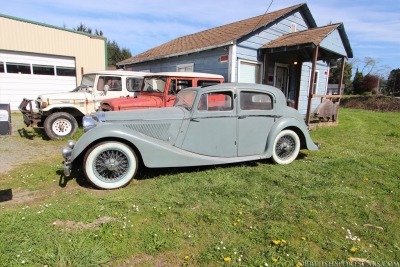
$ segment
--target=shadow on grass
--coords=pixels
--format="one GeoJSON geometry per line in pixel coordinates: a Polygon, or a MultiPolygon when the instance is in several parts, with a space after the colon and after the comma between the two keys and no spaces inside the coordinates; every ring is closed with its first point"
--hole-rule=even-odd
{"type": "Polygon", "coordinates": [[[38,137],[39,138],[46,141],[51,140],[46,134],[43,128],[42,128],[33,127],[28,130],[24,128],[18,129],[17,131],[20,136],[20,137],[25,138],[31,140],[38,137]]]}

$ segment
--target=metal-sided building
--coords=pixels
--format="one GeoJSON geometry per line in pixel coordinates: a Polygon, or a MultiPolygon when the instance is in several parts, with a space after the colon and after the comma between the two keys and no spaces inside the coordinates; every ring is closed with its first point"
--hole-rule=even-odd
{"type": "Polygon", "coordinates": [[[227,82],[242,82],[267,84],[280,88],[288,99],[293,101],[294,105],[305,117],[309,117],[309,111],[316,108],[321,102],[320,95],[326,95],[329,71],[334,59],[344,60],[354,56],[342,22],[318,28],[307,4],[299,4],[284,9],[210,29],[175,39],[118,63],[117,67],[138,71],[162,72],[167,71],[190,71],[222,74],[227,82]]]}
{"type": "Polygon", "coordinates": [[[107,41],[105,37],[89,34],[64,28],[0,14],[0,103],[9,103],[12,110],[18,110],[18,106],[23,98],[37,99],[38,94],[45,93],[71,91],[79,84],[83,73],[98,70],[103,70],[107,68],[107,41]]]}

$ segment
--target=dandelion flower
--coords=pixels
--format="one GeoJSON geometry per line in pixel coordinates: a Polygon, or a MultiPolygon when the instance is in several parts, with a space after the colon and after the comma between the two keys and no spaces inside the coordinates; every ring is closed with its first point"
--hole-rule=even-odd
{"type": "Polygon", "coordinates": [[[273,262],[277,262],[279,260],[275,258],[272,259],[273,262]]]}
{"type": "Polygon", "coordinates": [[[286,240],[281,240],[282,245],[283,244],[286,244],[287,243],[286,240]]]}
{"type": "Polygon", "coordinates": [[[224,259],[225,262],[230,262],[231,260],[231,258],[229,257],[227,257],[225,258],[224,259]]]}
{"type": "Polygon", "coordinates": [[[242,211],[239,211],[239,215],[242,215],[242,211]]]}
{"type": "Polygon", "coordinates": [[[306,241],[307,240],[306,237],[301,237],[301,240],[306,241]]]}
{"type": "Polygon", "coordinates": [[[187,254],[184,258],[185,260],[189,259],[189,256],[187,254]]]}
{"type": "Polygon", "coordinates": [[[279,240],[273,240],[273,242],[272,240],[273,244],[277,245],[280,244],[281,241],[279,240]]]}
{"type": "Polygon", "coordinates": [[[368,181],[369,180],[366,176],[364,179],[364,181],[368,181]]]}
{"type": "Polygon", "coordinates": [[[354,247],[349,250],[353,253],[354,253],[359,249],[355,247],[354,247]]]}
{"type": "Polygon", "coordinates": [[[302,267],[304,265],[302,263],[298,262],[296,265],[296,267],[302,267]]]}
{"type": "Polygon", "coordinates": [[[173,233],[176,233],[176,230],[174,228],[173,233]]]}

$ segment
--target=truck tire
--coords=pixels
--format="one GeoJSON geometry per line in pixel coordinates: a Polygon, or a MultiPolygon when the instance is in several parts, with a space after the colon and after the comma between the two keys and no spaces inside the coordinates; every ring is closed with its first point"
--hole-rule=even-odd
{"type": "Polygon", "coordinates": [[[78,124],[76,120],[71,114],[63,112],[57,112],[50,115],[45,119],[44,124],[44,129],[48,137],[53,140],[58,139],[60,139],[66,136],[73,136],[76,132],[78,128],[78,124]]]}

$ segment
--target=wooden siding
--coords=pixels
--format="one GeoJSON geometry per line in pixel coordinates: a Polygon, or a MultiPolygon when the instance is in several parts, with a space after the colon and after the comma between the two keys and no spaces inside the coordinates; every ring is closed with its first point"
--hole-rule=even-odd
{"type": "MultiPolygon", "coordinates": [[[[303,116],[306,116],[307,112],[308,98],[310,78],[310,75],[312,67],[312,62],[306,62],[302,64],[301,75],[300,88],[298,110],[303,116]]],[[[327,86],[327,77],[324,72],[328,72],[328,68],[327,64],[322,61],[317,62],[316,70],[319,70],[318,89],[317,94],[325,94],[327,86]]],[[[313,112],[317,106],[321,103],[320,99],[316,98],[312,101],[311,113],[313,112]]]]}
{"type": "Polygon", "coordinates": [[[97,38],[93,36],[82,34],[69,30],[38,23],[0,16],[0,50],[20,52],[25,52],[72,57],[75,57],[77,76],[77,83],[81,82],[81,67],[86,72],[106,69],[106,38],[97,38]]]}
{"type": "Polygon", "coordinates": [[[328,50],[332,51],[345,57],[347,57],[347,54],[340,36],[338,29],[337,29],[332,32],[320,43],[320,47],[322,47],[328,50]]]}
{"type": "Polygon", "coordinates": [[[156,72],[165,72],[176,71],[176,67],[177,65],[194,63],[194,71],[197,72],[217,74],[224,76],[225,81],[228,81],[228,69],[229,65],[228,62],[220,62],[220,56],[229,54],[228,48],[225,52],[224,48],[219,48],[211,50],[197,53],[190,54],[186,56],[180,56],[140,63],[132,65],[128,65],[125,67],[129,70],[138,71],[148,70],[153,73],[156,72]]]}
{"type": "MultiPolygon", "coordinates": [[[[308,28],[304,18],[300,12],[295,12],[272,25],[264,27],[257,32],[244,37],[237,41],[237,58],[244,59],[252,61],[264,61],[263,55],[259,56],[258,53],[258,49],[263,45],[275,39],[284,34],[290,33],[291,29],[291,23],[297,23],[297,31],[307,30],[308,28]]],[[[275,62],[269,62],[268,71],[268,75],[274,75],[274,66],[275,62]]],[[[238,66],[236,61],[235,76],[236,82],[238,78],[238,66]]],[[[273,83],[268,83],[269,85],[273,85],[273,83]]]]}

